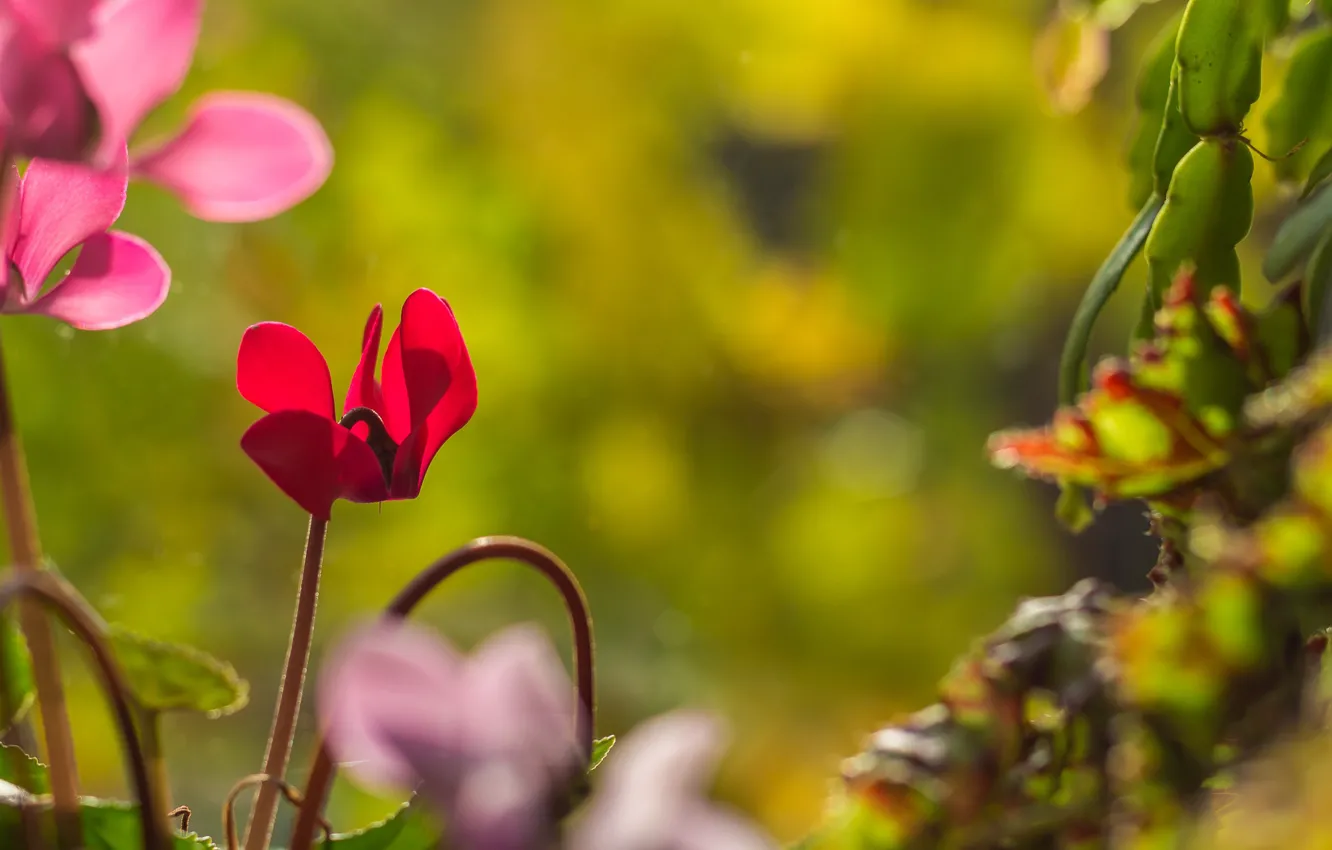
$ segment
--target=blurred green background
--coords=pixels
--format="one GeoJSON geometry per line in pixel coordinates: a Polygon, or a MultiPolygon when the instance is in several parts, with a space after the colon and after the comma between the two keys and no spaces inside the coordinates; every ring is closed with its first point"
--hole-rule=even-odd
{"type": "MultiPolygon", "coordinates": [[[[330,181],[312,200],[276,220],[241,227],[195,222],[159,191],[135,186],[120,226],[153,241],[175,270],[172,296],[155,317],[122,331],[76,334],[41,319],[4,319],[6,349],[48,554],[108,617],[154,636],[193,643],[233,662],[253,686],[251,707],[228,719],[168,718],[175,801],[193,806],[199,827],[217,834],[221,798],[236,779],[259,768],[288,629],[306,519],[240,453],[237,439],[258,414],[234,390],[234,351],[246,325],[271,318],[300,326],[328,355],[339,394],[352,374],[366,312],[379,301],[394,320],[407,292],[428,285],[453,303],[479,372],[480,406],[475,419],[441,451],[416,502],[336,506],[330,529],[314,664],[345,627],[369,616],[428,561],[480,534],[526,535],[554,549],[580,573],[597,618],[602,735],[677,705],[712,707],[730,718],[734,737],[719,789],[785,840],[814,823],[838,764],[876,724],[925,703],[953,657],[1003,619],[1021,595],[1057,592],[1083,574],[1138,587],[1153,555],[1138,508],[1122,507],[1078,539],[1050,519],[1053,490],[990,469],[982,448],[991,430],[1043,421],[1051,410],[1058,345],[1081,288],[1131,218],[1122,163],[1136,58],[1175,4],[1148,6],[1110,38],[1110,72],[1076,115],[1054,110],[1034,55],[1053,2],[994,0],[444,0],[234,0],[210,4],[199,54],[184,91],[153,117],[147,132],[173,126],[195,95],[216,87],[273,90],[312,109],[332,136],[338,160],[330,181]]],[[[466,646],[510,621],[540,620],[564,649],[568,633],[554,595],[537,577],[501,563],[460,575],[427,606],[430,623],[466,646]]],[[[101,700],[80,665],[70,664],[82,775],[93,793],[125,793],[118,748],[101,700]]],[[[1100,351],[1121,347],[1144,275],[1135,267],[1096,338],[1100,351]]],[[[336,828],[353,828],[395,806],[339,785],[330,814],[336,828]]],[[[308,766],[313,700],[307,698],[292,778],[308,766]]],[[[1259,165],[1259,192],[1270,196],[1271,174],[1259,165]]]]}

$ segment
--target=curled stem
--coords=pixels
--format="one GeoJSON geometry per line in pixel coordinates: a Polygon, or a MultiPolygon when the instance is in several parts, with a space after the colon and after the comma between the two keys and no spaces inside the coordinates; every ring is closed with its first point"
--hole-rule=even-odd
{"type": "MultiPolygon", "coordinates": [[[[396,619],[408,616],[427,595],[445,580],[467,566],[486,560],[505,559],[518,561],[536,569],[557,588],[568,612],[574,640],[574,670],[579,703],[577,726],[578,739],[585,758],[591,757],[595,724],[595,690],[594,669],[595,651],[589,607],[584,593],[571,569],[550,551],[532,541],[510,536],[490,536],[476,539],[442,557],[419,573],[393,598],[383,616],[396,619]]],[[[322,738],[307,782],[305,800],[300,809],[289,846],[294,850],[308,850],[314,839],[314,832],[335,773],[335,766],[322,738]]]]}
{"type": "MultiPolygon", "coordinates": [[[[311,647],[318,595],[318,587],[328,520],[311,516],[291,635],[270,736],[267,745],[262,774],[279,782],[285,773],[293,741],[311,647]]],[[[278,785],[274,782],[264,782],[260,786],[248,823],[245,842],[246,850],[265,850],[271,837],[277,810],[278,785]]]]}
{"type": "MultiPolygon", "coordinates": [[[[46,572],[11,572],[0,584],[0,608],[18,599],[34,597],[46,606],[52,608],[64,623],[90,650],[101,683],[110,703],[121,737],[133,787],[137,798],[144,850],[169,850],[169,841],[162,798],[153,782],[135,726],[130,691],[106,638],[106,628],[98,616],[67,583],[46,572]]],[[[76,808],[74,824],[78,827],[76,808]]]]}
{"type": "MultiPolygon", "coordinates": [[[[239,844],[234,813],[235,800],[242,791],[251,786],[258,785],[262,788],[273,788],[275,796],[279,793],[290,803],[298,808],[302,806],[302,799],[300,793],[284,780],[262,773],[242,777],[232,788],[224,802],[222,812],[227,850],[237,850],[239,844]]],[[[319,823],[327,838],[331,832],[328,823],[320,818],[319,823]]],[[[184,819],[188,822],[189,810],[185,808],[184,819]]]]}
{"type": "Polygon", "coordinates": [[[190,820],[192,816],[192,811],[188,806],[182,805],[173,809],[167,813],[168,818],[180,818],[179,831],[184,832],[188,831],[190,820]]]}

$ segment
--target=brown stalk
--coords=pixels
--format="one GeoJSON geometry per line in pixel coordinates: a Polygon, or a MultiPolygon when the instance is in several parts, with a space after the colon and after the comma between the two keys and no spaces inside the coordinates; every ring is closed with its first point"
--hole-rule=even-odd
{"type": "Polygon", "coordinates": [[[318,596],[318,587],[328,520],[311,516],[291,635],[272,726],[265,755],[262,775],[274,779],[261,784],[248,823],[245,840],[246,850],[265,850],[271,837],[277,812],[278,782],[282,779],[288,763],[301,701],[305,676],[310,654],[318,596]]]}
{"type": "MultiPolygon", "coordinates": [[[[46,751],[57,825],[57,841],[61,847],[73,848],[79,846],[81,833],[78,815],[78,780],[73,741],[53,633],[40,605],[24,598],[19,604],[19,622],[32,659],[38,705],[45,734],[46,751]]],[[[24,454],[14,420],[5,368],[0,355],[0,493],[12,560],[17,571],[34,572],[42,569],[43,558],[24,454]]],[[[14,170],[9,152],[0,149],[0,204],[13,190],[14,170]]],[[[0,213],[0,231],[4,228],[4,216],[0,213]]]]}
{"type": "MultiPolygon", "coordinates": [[[[384,616],[393,619],[406,618],[432,590],[448,578],[469,565],[492,559],[511,559],[533,567],[550,581],[560,593],[569,616],[574,639],[574,670],[579,701],[578,736],[585,758],[590,757],[595,726],[594,645],[590,612],[585,595],[571,569],[551,552],[538,544],[518,537],[494,536],[476,539],[442,557],[421,572],[399,592],[386,608],[384,616]]],[[[321,739],[307,783],[304,803],[300,807],[290,843],[291,850],[309,850],[313,843],[316,827],[336,770],[330,754],[321,739]]]]}

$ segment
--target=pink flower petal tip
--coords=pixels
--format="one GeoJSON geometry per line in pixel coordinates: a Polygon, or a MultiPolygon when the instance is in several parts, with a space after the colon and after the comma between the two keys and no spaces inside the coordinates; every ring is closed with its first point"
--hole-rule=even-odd
{"type": "Polygon", "coordinates": [[[273,217],[309,197],[324,183],[332,168],[333,152],[329,140],[314,116],[287,100],[260,93],[220,92],[206,95],[197,102],[185,127],[176,136],[133,159],[132,175],[159,184],[178,195],[188,210],[199,219],[223,222],[248,222],[273,217]]]}
{"type": "Polygon", "coordinates": [[[82,330],[103,330],[121,327],[146,317],[156,310],[166,298],[170,282],[169,268],[155,249],[139,237],[114,231],[94,235],[83,243],[81,252],[67,276],[51,290],[34,301],[27,311],[54,317],[82,330]]]}

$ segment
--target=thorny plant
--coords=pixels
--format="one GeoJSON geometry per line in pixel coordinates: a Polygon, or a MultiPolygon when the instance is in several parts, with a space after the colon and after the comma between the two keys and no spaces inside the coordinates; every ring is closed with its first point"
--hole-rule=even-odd
{"type": "MultiPolygon", "coordinates": [[[[1092,281],[1073,320],[1060,368],[1060,408],[1046,428],[997,433],[988,445],[993,462],[1061,485],[1060,517],[1078,529],[1108,500],[1143,499],[1161,545],[1148,598],[1131,600],[1088,580],[1061,596],[1023,601],[1010,619],[959,661],[939,685],[938,702],[873,734],[862,753],[846,760],[824,821],[799,846],[831,850],[1012,847],[1322,846],[1314,779],[1249,818],[1271,828],[1271,844],[1226,817],[1222,799],[1260,799],[1250,777],[1275,745],[1305,740],[1318,753],[1332,741],[1324,669],[1332,556],[1332,351],[1316,350],[1329,322],[1325,300],[1332,268],[1332,2],[1317,0],[1294,16],[1287,0],[1190,0],[1162,31],[1138,78],[1139,125],[1129,153],[1138,215],[1092,281]],[[1265,118],[1277,177],[1305,188],[1269,248],[1263,271],[1276,284],[1304,272],[1262,311],[1241,305],[1238,246],[1251,228],[1254,161],[1244,122],[1260,92],[1263,52],[1272,45],[1291,56],[1289,74],[1265,118]],[[1086,371],[1086,344],[1098,314],[1139,252],[1149,268],[1140,321],[1126,354],[1086,371]]],[[[297,808],[289,848],[502,850],[678,850],[773,847],[771,839],[703,794],[722,742],[715,720],[685,711],[650,721],[626,739],[592,796],[587,778],[615,741],[596,737],[593,634],[588,603],[572,572],[553,553],[518,537],[479,538],[424,569],[371,624],[344,639],[317,681],[321,741],[304,791],[284,779],[308,666],[324,543],[335,502],[377,503],[419,496],[432,459],[477,408],[477,380],[456,318],[446,301],[424,288],[409,295],[379,364],[384,313],[375,306],[362,333],[357,367],[339,415],[324,355],[295,327],[264,322],[244,332],[236,364],[239,393],[265,412],[239,441],[257,467],[310,516],[291,639],[262,770],[239,781],[223,806],[227,849],[268,850],[280,801],[297,808]],[[425,596],[464,566],[498,557],[530,565],[562,595],[574,633],[573,685],[539,630],[507,629],[467,656],[406,620],[425,596]],[[339,765],[364,782],[416,793],[393,818],[354,833],[333,833],[322,809],[339,765]],[[243,841],[233,804],[258,786],[243,841]]],[[[0,228],[6,260],[0,313],[39,313],[87,331],[121,326],[148,317],[168,294],[168,264],[142,239],[112,230],[131,177],[159,182],[202,219],[245,222],[279,213],[319,188],[332,157],[320,126],[298,107],[263,95],[218,93],[203,98],[178,136],[131,152],[129,138],[144,115],[179,86],[192,57],[201,15],[199,0],[10,0],[0,5],[0,228]],[[63,256],[78,248],[78,259],[58,280],[48,280],[63,256]]],[[[0,621],[0,716],[9,738],[0,780],[0,847],[214,848],[188,829],[190,809],[171,800],[158,724],[164,711],[232,712],[244,705],[248,691],[229,666],[190,648],[163,644],[105,624],[71,586],[46,570],[8,389],[0,366],[0,486],[13,566],[0,581],[0,610],[16,604],[20,629],[0,621]],[[81,797],[47,608],[89,648],[118,726],[136,799],[132,805],[81,797]],[[34,701],[42,714],[42,763],[25,712],[34,701]]],[[[1137,8],[1136,0],[1066,0],[1050,26],[1093,50],[1137,8]]],[[[1075,56],[1058,101],[1073,104],[1079,68],[1075,56]]]]}

